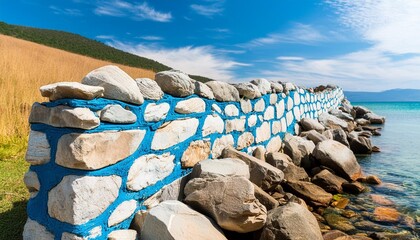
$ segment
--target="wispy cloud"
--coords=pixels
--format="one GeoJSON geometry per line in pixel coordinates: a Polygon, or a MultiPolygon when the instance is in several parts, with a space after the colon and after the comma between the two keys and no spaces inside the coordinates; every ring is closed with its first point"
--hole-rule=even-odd
{"type": "Polygon", "coordinates": [[[111,41],[106,43],[114,47],[134,54],[152,59],[176,69],[181,70],[190,74],[199,75],[209,77],[217,80],[228,81],[235,78],[234,70],[239,67],[250,66],[248,64],[237,62],[232,60],[212,46],[197,46],[199,47],[188,46],[177,48],[167,48],[154,44],[132,44],[119,41],[111,41]]]}
{"type": "Polygon", "coordinates": [[[276,58],[277,60],[284,61],[300,61],[305,60],[305,59],[301,57],[291,56],[280,56],[276,58]]]}
{"type": "Polygon", "coordinates": [[[81,11],[79,9],[65,8],[60,8],[56,6],[52,5],[48,8],[51,9],[54,14],[60,15],[77,16],[81,16],[83,15],[81,11]]]}
{"type": "Polygon", "coordinates": [[[193,9],[197,14],[202,15],[207,17],[211,17],[215,15],[221,14],[224,10],[224,0],[207,0],[206,3],[208,4],[194,4],[190,5],[191,9],[193,9]]]}
{"type": "Polygon", "coordinates": [[[105,40],[112,40],[116,38],[112,35],[99,35],[94,38],[105,40]]]}
{"type": "Polygon", "coordinates": [[[135,37],[141,39],[148,41],[160,41],[164,39],[164,38],[159,36],[147,35],[148,36],[143,36],[135,37]]]}
{"type": "Polygon", "coordinates": [[[165,12],[160,12],[156,10],[148,4],[144,2],[140,4],[134,4],[121,0],[108,0],[104,1],[100,1],[94,10],[95,15],[104,15],[118,17],[129,17],[134,20],[140,21],[144,20],[148,20],[160,22],[169,22],[172,20],[172,16],[170,12],[164,13],[165,12]]]}
{"type": "Polygon", "coordinates": [[[309,45],[327,40],[328,38],[315,28],[311,25],[296,23],[291,29],[286,32],[282,33],[271,33],[266,36],[259,38],[254,39],[246,43],[240,44],[238,45],[245,48],[250,48],[268,45],[282,43],[294,43],[305,44],[309,45]]]}

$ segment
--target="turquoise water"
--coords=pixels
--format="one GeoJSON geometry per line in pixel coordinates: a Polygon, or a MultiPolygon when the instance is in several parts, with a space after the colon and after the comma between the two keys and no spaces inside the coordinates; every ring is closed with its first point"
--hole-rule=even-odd
{"type": "MultiPolygon", "coordinates": [[[[380,148],[382,152],[366,156],[358,156],[359,163],[366,174],[373,174],[380,177],[384,184],[377,186],[371,186],[371,192],[368,194],[380,194],[395,202],[395,208],[404,214],[411,217],[414,221],[414,234],[419,234],[420,204],[420,102],[370,103],[358,103],[354,102],[353,105],[361,105],[370,109],[378,115],[382,115],[386,117],[386,121],[381,132],[382,136],[372,137],[372,143],[380,148]]],[[[405,222],[398,226],[393,226],[396,228],[400,227],[408,229],[405,222]]]]}

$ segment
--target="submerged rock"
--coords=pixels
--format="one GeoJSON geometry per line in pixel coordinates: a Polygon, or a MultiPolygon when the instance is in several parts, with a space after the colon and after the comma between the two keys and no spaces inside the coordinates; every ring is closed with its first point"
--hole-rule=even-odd
{"type": "Polygon", "coordinates": [[[328,193],[318,186],[310,182],[300,181],[295,181],[291,182],[286,182],[282,185],[285,189],[287,191],[292,193],[306,201],[308,203],[312,205],[319,206],[325,206],[329,204],[333,197],[332,194],[328,193]]]}

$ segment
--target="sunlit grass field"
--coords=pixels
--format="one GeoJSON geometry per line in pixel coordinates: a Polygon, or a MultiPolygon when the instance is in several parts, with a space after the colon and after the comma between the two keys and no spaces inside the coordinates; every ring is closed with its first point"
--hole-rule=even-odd
{"type": "Polygon", "coordinates": [[[63,81],[72,81],[79,82],[89,72],[96,68],[110,64],[117,65],[134,78],[143,77],[154,78],[154,71],[124,66],[75,54],[7,36],[0,35],[0,239],[20,239],[26,218],[26,203],[29,196],[23,182],[23,176],[29,165],[25,162],[24,157],[29,129],[28,118],[32,103],[37,102],[48,101],[40,95],[39,87],[51,83],[63,81]]]}

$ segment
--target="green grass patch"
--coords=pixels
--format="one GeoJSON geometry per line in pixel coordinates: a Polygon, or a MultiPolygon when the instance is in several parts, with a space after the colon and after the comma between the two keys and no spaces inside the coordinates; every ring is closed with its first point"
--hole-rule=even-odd
{"type": "Polygon", "coordinates": [[[0,141],[0,239],[21,239],[24,225],[27,217],[26,212],[26,207],[29,196],[29,194],[23,182],[23,177],[29,166],[29,165],[24,159],[24,155],[26,147],[26,139],[15,137],[16,138],[2,139],[0,141]]]}

